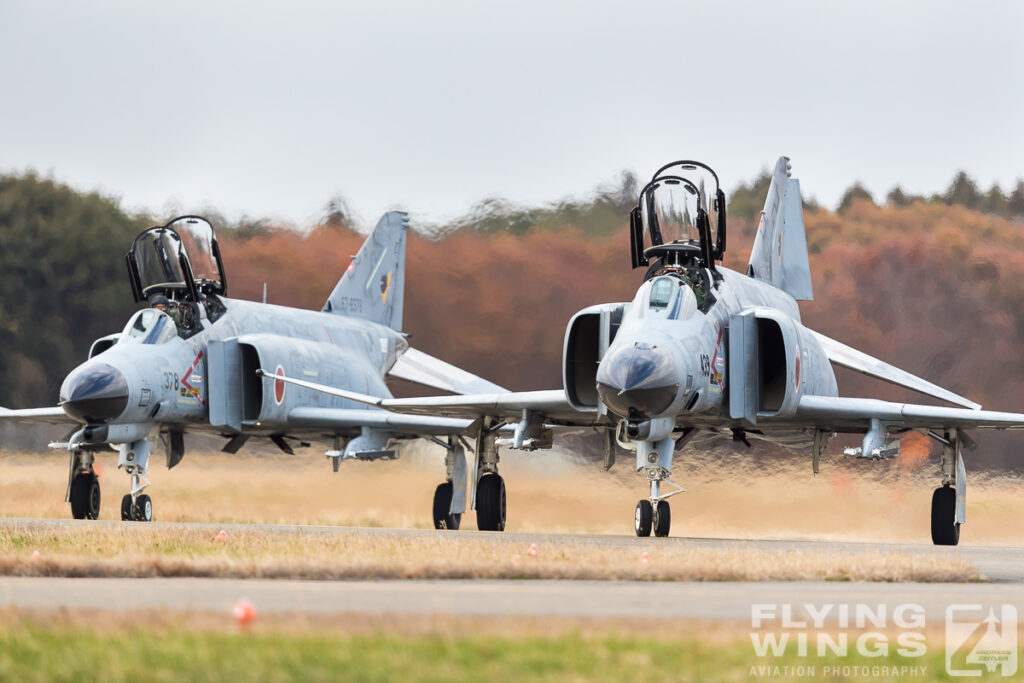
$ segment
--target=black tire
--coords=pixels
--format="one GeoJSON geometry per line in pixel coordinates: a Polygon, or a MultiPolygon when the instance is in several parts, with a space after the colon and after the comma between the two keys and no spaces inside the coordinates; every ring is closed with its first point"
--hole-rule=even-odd
{"type": "Polygon", "coordinates": [[[78,519],[98,519],[101,500],[100,486],[96,474],[89,472],[84,472],[75,476],[72,482],[70,496],[70,501],[73,518],[78,519]]]}
{"type": "Polygon", "coordinates": [[[933,544],[938,545],[957,546],[959,541],[960,524],[956,522],[956,489],[950,486],[945,486],[936,489],[933,494],[931,512],[931,533],[933,544]]]}
{"type": "Polygon", "coordinates": [[[151,498],[147,494],[142,494],[137,497],[133,516],[135,521],[148,522],[152,521],[153,513],[151,498]]]}
{"type": "Polygon", "coordinates": [[[478,529],[484,531],[504,531],[506,519],[506,493],[503,479],[499,474],[490,473],[484,475],[477,484],[476,507],[478,529]]]}
{"type": "Polygon", "coordinates": [[[635,529],[637,537],[646,537],[650,535],[652,529],[653,509],[651,501],[644,499],[637,502],[635,513],[635,529]]]}
{"type": "Polygon", "coordinates": [[[450,510],[453,493],[453,486],[451,482],[444,482],[436,488],[433,501],[433,513],[434,529],[458,530],[461,519],[461,514],[450,514],[450,510]]]}
{"type": "Polygon", "coordinates": [[[133,521],[134,518],[132,510],[131,494],[127,494],[122,498],[121,505],[121,521],[133,521]]]}
{"type": "Polygon", "coordinates": [[[654,525],[654,535],[658,537],[666,537],[669,535],[671,523],[671,514],[669,502],[665,500],[658,501],[654,525]]]}

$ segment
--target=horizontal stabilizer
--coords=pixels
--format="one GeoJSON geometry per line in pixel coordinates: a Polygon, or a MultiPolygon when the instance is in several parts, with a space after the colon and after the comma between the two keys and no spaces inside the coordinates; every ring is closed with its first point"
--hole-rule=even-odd
{"type": "Polygon", "coordinates": [[[981,405],[907,372],[830,338],[817,332],[811,331],[832,363],[923,394],[974,410],[980,409],[981,405]]]}
{"type": "Polygon", "coordinates": [[[420,351],[410,348],[400,356],[387,374],[391,377],[408,381],[457,394],[501,393],[507,390],[482,378],[420,351]]]}

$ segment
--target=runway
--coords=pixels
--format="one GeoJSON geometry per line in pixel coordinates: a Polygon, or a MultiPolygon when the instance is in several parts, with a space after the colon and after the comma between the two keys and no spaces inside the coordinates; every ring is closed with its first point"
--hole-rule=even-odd
{"type": "MultiPolygon", "coordinates": [[[[441,580],[316,581],[186,578],[129,579],[0,577],[0,605],[24,609],[189,610],[228,610],[241,597],[248,597],[264,613],[298,613],[443,614],[457,616],[532,616],[749,620],[753,604],[817,604],[920,605],[930,619],[941,618],[950,604],[1013,605],[1024,611],[1024,547],[936,547],[924,544],[843,542],[776,539],[758,540],[695,538],[639,539],[634,537],[525,534],[504,534],[506,540],[554,547],[570,541],[637,550],[672,544],[688,548],[752,546],[756,548],[848,553],[880,552],[918,555],[951,554],[970,560],[986,580],[978,583],[772,582],[647,582],[520,580],[441,580]]],[[[326,533],[432,537],[452,531],[260,525],[259,530],[285,534],[326,533]]],[[[81,525],[120,525],[126,523],[53,520],[3,519],[0,526],[42,529],[81,525]]],[[[254,528],[244,525],[167,524],[171,527],[205,530],[211,533],[254,528]]],[[[477,537],[485,532],[459,531],[460,536],[477,537]]]]}
{"type": "Polygon", "coordinates": [[[228,612],[238,599],[246,597],[263,613],[277,614],[298,613],[314,614],[351,613],[511,617],[520,616],[749,620],[754,604],[846,604],[887,605],[890,613],[895,606],[910,603],[921,606],[929,619],[942,619],[950,604],[978,604],[984,607],[1012,604],[1024,610],[1024,584],[901,584],[813,582],[702,582],[502,581],[321,581],[206,579],[67,579],[4,577],[0,579],[0,604],[26,609],[96,609],[120,611],[160,609],[228,612]]]}

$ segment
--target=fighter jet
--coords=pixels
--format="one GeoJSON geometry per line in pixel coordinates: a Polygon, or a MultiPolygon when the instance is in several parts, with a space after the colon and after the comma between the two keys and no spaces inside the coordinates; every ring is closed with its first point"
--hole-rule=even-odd
{"type": "Polygon", "coordinates": [[[966,478],[963,451],[974,447],[965,430],[977,428],[1024,429],[1024,414],[985,411],[976,403],[803,326],[798,301],[813,299],[799,184],[785,156],[777,161],[745,274],[723,267],[727,233],[725,196],[711,167],[696,161],[677,161],[660,168],[642,191],[630,215],[631,267],[646,268],[643,282],[630,302],[599,304],[577,312],[568,323],[563,350],[563,388],[550,391],[403,399],[353,393],[298,379],[274,378],[401,413],[485,419],[485,427],[477,439],[475,472],[497,473],[497,445],[526,449],[551,447],[551,425],[594,427],[604,433],[606,469],[614,460],[616,444],[635,453],[635,468],[649,481],[649,495],[635,505],[634,526],[637,536],[668,536],[671,523],[669,499],[684,490],[671,480],[674,454],[682,448],[703,448],[729,438],[750,446],[753,440],[772,442],[809,456],[815,473],[825,447],[837,432],[863,434],[860,447],[846,450],[849,455],[876,460],[898,457],[900,435],[916,429],[942,445],[940,486],[934,491],[931,506],[931,538],[936,545],[957,545],[966,510],[966,478]],[[951,408],[839,396],[833,366],[842,366],[958,406],[951,408]],[[514,437],[502,438],[494,429],[515,422],[514,437]]]}
{"type": "MultiPolygon", "coordinates": [[[[94,341],[87,360],[69,373],[61,386],[58,406],[23,410],[0,409],[0,420],[71,424],[66,440],[50,446],[69,452],[67,497],[73,518],[97,519],[102,497],[94,466],[96,453],[114,447],[119,452],[118,467],[130,477],[130,488],[121,501],[122,520],[151,521],[154,503],[147,493],[151,439],[158,437],[165,444],[167,468],[175,467],[184,455],[184,433],[206,433],[226,438],[225,452],[235,453],[251,438],[267,438],[287,453],[314,440],[330,442],[327,452],[336,472],[343,459],[394,459],[404,441],[426,436],[448,448],[447,470],[458,473],[466,467],[460,436],[471,426],[471,420],[399,415],[340,398],[291,387],[281,380],[265,384],[256,371],[268,367],[279,377],[300,377],[389,396],[386,378],[401,378],[452,392],[493,392],[500,387],[409,347],[402,326],[407,215],[393,211],[382,218],[350,263],[320,312],[227,298],[226,280],[219,246],[211,223],[198,216],[184,216],[140,233],[125,257],[134,299],[147,305],[132,316],[122,331],[94,341]]],[[[465,504],[465,489],[451,486],[451,475],[436,491],[445,511],[438,524],[457,529],[465,504]]],[[[485,510],[495,510],[504,502],[482,489],[477,498],[485,510]]]]}

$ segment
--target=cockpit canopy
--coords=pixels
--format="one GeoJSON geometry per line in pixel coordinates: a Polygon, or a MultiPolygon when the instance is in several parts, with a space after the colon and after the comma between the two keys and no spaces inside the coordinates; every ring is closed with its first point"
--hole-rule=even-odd
{"type": "Polygon", "coordinates": [[[632,311],[637,318],[676,320],[684,321],[693,317],[699,311],[697,298],[692,288],[679,278],[670,276],[658,276],[646,282],[638,291],[634,299],[632,311]]]}
{"type": "Polygon", "coordinates": [[[203,218],[196,216],[182,216],[164,225],[147,229],[135,239],[126,258],[135,301],[143,301],[158,293],[179,300],[198,301],[202,295],[226,293],[226,284],[220,252],[212,226],[203,218]]]}
{"type": "Polygon", "coordinates": [[[724,193],[720,190],[717,176],[710,167],[695,161],[678,161],[666,165],[657,171],[650,182],[641,190],[637,205],[631,213],[631,246],[632,264],[634,268],[647,264],[651,258],[660,257],[667,262],[713,268],[715,260],[721,260],[724,254],[726,234],[724,193]]]}
{"type": "Polygon", "coordinates": [[[162,344],[177,337],[177,329],[175,324],[167,314],[154,308],[147,308],[137,312],[129,321],[118,340],[119,344],[131,343],[148,344],[162,344]]]}

